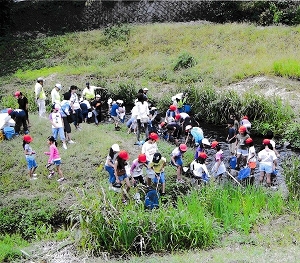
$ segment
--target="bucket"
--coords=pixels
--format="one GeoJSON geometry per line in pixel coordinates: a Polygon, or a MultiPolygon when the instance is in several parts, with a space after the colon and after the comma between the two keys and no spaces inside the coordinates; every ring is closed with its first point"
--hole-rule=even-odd
{"type": "Polygon", "coordinates": [[[191,105],[186,104],[185,106],[184,104],[184,111],[185,113],[189,113],[191,110],[191,105]]]}
{"type": "Polygon", "coordinates": [[[15,131],[13,127],[4,127],[3,130],[5,136],[7,140],[11,140],[15,134],[15,131]]]}
{"type": "Polygon", "coordinates": [[[232,156],[230,159],[229,163],[231,168],[231,169],[235,169],[237,165],[237,157],[236,156],[232,156]]]}

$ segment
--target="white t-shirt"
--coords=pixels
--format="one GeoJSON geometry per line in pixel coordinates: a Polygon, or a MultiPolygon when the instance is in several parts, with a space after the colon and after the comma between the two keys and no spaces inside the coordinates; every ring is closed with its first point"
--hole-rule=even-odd
{"type": "Polygon", "coordinates": [[[195,159],[190,165],[190,169],[196,177],[200,177],[201,178],[203,173],[206,173],[208,177],[210,176],[207,168],[205,164],[202,164],[198,163],[195,159]]]}
{"type": "Polygon", "coordinates": [[[59,128],[63,127],[62,118],[61,114],[59,113],[61,112],[53,112],[49,115],[49,119],[53,122],[55,123],[56,127],[52,125],[52,128],[59,128]]]}
{"type": "Polygon", "coordinates": [[[264,149],[258,153],[258,158],[260,159],[260,163],[265,164],[269,166],[273,166],[273,161],[278,159],[277,158],[276,155],[274,151],[269,149],[264,149]]]}
{"type": "Polygon", "coordinates": [[[60,95],[58,91],[57,91],[55,87],[53,90],[52,88],[51,95],[51,99],[53,104],[55,103],[59,104],[60,102],[60,95]]]}
{"type": "Polygon", "coordinates": [[[158,149],[156,141],[155,143],[150,143],[147,141],[143,144],[142,149],[142,151],[141,152],[146,155],[146,157],[147,161],[152,162],[153,156],[157,151],[158,153],[158,149]]]}
{"type": "Polygon", "coordinates": [[[146,118],[149,114],[149,109],[147,101],[144,101],[142,104],[139,100],[136,104],[137,114],[137,119],[146,118]]]}
{"type": "Polygon", "coordinates": [[[248,157],[247,161],[254,162],[256,162],[256,152],[254,146],[250,146],[252,147],[249,147],[248,153],[248,157]]]}

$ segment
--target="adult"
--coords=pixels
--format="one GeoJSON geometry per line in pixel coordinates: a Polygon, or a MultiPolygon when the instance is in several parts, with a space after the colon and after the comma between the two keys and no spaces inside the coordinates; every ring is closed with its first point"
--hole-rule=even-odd
{"type": "Polygon", "coordinates": [[[44,79],[40,77],[37,79],[37,83],[35,85],[35,100],[38,106],[39,112],[39,116],[45,118],[46,118],[46,108],[45,103],[46,99],[46,95],[43,88],[44,83],[44,79]]]}
{"type": "Polygon", "coordinates": [[[237,132],[234,127],[234,119],[229,118],[227,122],[228,128],[228,134],[226,140],[228,144],[230,152],[230,153],[232,156],[235,155],[236,148],[235,150],[236,142],[236,138],[237,132]]]}
{"type": "Polygon", "coordinates": [[[277,166],[277,157],[274,151],[269,139],[265,139],[264,138],[263,143],[264,148],[258,154],[259,167],[260,175],[259,181],[262,185],[264,178],[265,174],[266,176],[267,186],[271,186],[271,174],[275,169],[277,166]]]}
{"type": "Polygon", "coordinates": [[[69,119],[70,117],[72,120],[73,116],[72,111],[70,105],[70,99],[71,95],[70,92],[67,92],[63,94],[63,100],[61,103],[60,113],[62,117],[64,126],[64,130],[66,141],[70,144],[76,143],[71,139],[71,127],[69,119]]]}
{"type": "Polygon", "coordinates": [[[136,111],[137,129],[137,141],[140,142],[140,136],[142,128],[142,124],[143,125],[145,132],[146,138],[150,137],[149,136],[148,128],[149,116],[149,110],[148,103],[145,99],[142,93],[137,96],[138,102],[137,100],[136,105],[137,113],[136,111]]]}
{"type": "Polygon", "coordinates": [[[143,88],[143,93],[145,101],[146,100],[148,100],[148,94],[147,96],[148,90],[148,88],[143,88]]]}
{"type": "Polygon", "coordinates": [[[11,118],[15,121],[15,134],[18,136],[20,132],[21,128],[22,125],[23,127],[24,134],[28,134],[29,133],[26,119],[26,115],[25,111],[21,109],[17,109],[13,110],[14,109],[8,109],[7,113],[9,114],[11,118]]]}
{"type": "Polygon", "coordinates": [[[99,89],[104,89],[101,87],[93,86],[88,82],[87,81],[86,86],[83,90],[81,96],[82,99],[85,98],[89,101],[92,101],[95,97],[95,91],[99,89]]]}
{"type": "Polygon", "coordinates": [[[101,110],[102,106],[101,97],[98,93],[95,98],[91,103],[91,105],[93,109],[92,113],[94,114],[94,120],[96,125],[98,126],[101,121],[101,110]]]}
{"type": "Polygon", "coordinates": [[[19,109],[21,109],[25,111],[26,115],[27,126],[30,127],[29,116],[29,106],[27,97],[26,97],[21,93],[23,92],[17,91],[16,91],[14,95],[17,99],[18,105],[19,105],[19,109]]]}
{"type": "Polygon", "coordinates": [[[79,125],[81,122],[82,124],[82,114],[79,101],[78,96],[76,92],[77,92],[78,87],[74,85],[73,84],[70,88],[71,97],[70,98],[70,105],[73,113],[74,119],[74,125],[77,130],[81,130],[81,128],[79,125]]]}
{"type": "Polygon", "coordinates": [[[52,89],[51,94],[51,99],[52,105],[56,104],[60,104],[61,100],[59,91],[62,89],[62,85],[58,83],[54,85],[56,86],[52,89]]]}

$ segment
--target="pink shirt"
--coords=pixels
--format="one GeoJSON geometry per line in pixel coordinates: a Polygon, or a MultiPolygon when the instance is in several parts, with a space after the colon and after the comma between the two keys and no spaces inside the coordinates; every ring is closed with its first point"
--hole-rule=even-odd
{"type": "Polygon", "coordinates": [[[45,154],[49,155],[48,163],[51,163],[56,160],[60,160],[61,158],[58,150],[56,146],[54,145],[56,144],[51,144],[49,148],[50,150],[50,152],[45,152],[45,154]]]}

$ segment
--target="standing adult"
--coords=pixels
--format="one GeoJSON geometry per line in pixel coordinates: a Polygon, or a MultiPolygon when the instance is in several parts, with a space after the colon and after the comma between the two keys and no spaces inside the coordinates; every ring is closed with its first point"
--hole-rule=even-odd
{"type": "Polygon", "coordinates": [[[46,95],[43,88],[44,83],[44,79],[40,77],[37,79],[37,83],[35,85],[35,100],[38,106],[39,110],[39,116],[45,118],[46,118],[46,108],[45,103],[46,99],[46,95]]]}
{"type": "Polygon", "coordinates": [[[81,130],[81,128],[79,125],[81,122],[82,124],[82,114],[79,101],[78,96],[76,92],[77,92],[78,87],[74,85],[73,84],[70,88],[71,97],[70,100],[70,105],[73,113],[74,119],[74,125],[77,130],[81,130]]]}
{"type": "Polygon", "coordinates": [[[51,97],[52,105],[56,104],[60,104],[61,100],[59,92],[62,88],[62,85],[58,83],[57,83],[53,89],[52,89],[51,93],[51,97]]]}
{"type": "Polygon", "coordinates": [[[64,126],[64,130],[66,141],[70,144],[76,143],[71,139],[71,127],[69,119],[71,118],[72,120],[73,116],[72,112],[70,105],[70,99],[71,95],[70,92],[67,92],[63,94],[63,100],[61,103],[60,113],[62,117],[64,126]]]}
{"type": "Polygon", "coordinates": [[[98,126],[101,121],[101,111],[102,105],[101,98],[99,94],[97,94],[95,98],[96,99],[91,102],[92,109],[93,108],[94,120],[96,125],[98,126]]]}
{"type": "Polygon", "coordinates": [[[28,105],[28,101],[27,97],[26,97],[21,93],[23,92],[17,91],[16,91],[14,95],[17,99],[18,105],[19,105],[19,109],[21,109],[25,111],[26,115],[27,126],[30,127],[29,117],[28,110],[29,106],[28,105]]]}
{"type": "Polygon", "coordinates": [[[102,87],[98,87],[90,85],[89,81],[88,83],[87,81],[86,86],[83,90],[81,96],[82,99],[85,98],[89,101],[92,101],[95,97],[95,90],[99,89],[103,89],[102,87]]]}
{"type": "Polygon", "coordinates": [[[143,94],[139,94],[137,97],[138,100],[136,104],[137,114],[136,118],[137,120],[137,139],[138,143],[140,141],[140,137],[142,126],[143,125],[145,132],[146,138],[150,137],[149,136],[148,128],[149,116],[149,109],[147,101],[145,99],[143,94]]]}

